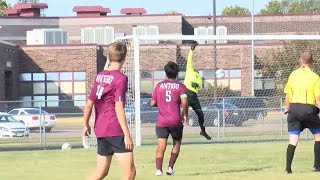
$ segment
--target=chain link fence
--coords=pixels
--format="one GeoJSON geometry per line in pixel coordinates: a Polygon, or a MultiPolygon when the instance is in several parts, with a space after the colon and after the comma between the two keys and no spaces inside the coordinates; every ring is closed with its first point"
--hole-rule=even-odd
{"type": "MultiPolygon", "coordinates": [[[[14,150],[45,149],[60,149],[63,143],[70,143],[74,149],[74,147],[82,147],[81,132],[83,125],[82,121],[83,113],[83,107],[66,106],[54,107],[43,107],[43,101],[9,101],[11,102],[1,101],[0,104],[0,150],[14,150]],[[26,103],[33,105],[29,107],[25,107],[26,103]]],[[[73,102],[60,101],[56,104],[73,104],[73,102]]]]}
{"type": "MultiPolygon", "coordinates": [[[[209,134],[212,136],[212,141],[208,141],[199,135],[200,130],[197,116],[190,108],[188,125],[184,127],[184,143],[196,144],[207,143],[244,142],[273,141],[285,140],[288,138],[286,116],[283,112],[281,97],[273,98],[256,98],[231,97],[227,98],[221,98],[215,103],[201,103],[205,117],[205,125],[209,134]],[[243,103],[247,101],[251,101],[251,103],[243,103]],[[232,100],[233,104],[230,104],[232,100]]],[[[81,131],[83,126],[82,120],[83,114],[83,107],[50,107],[34,106],[30,108],[24,108],[25,101],[20,101],[8,102],[2,101],[0,104],[1,111],[0,116],[0,151],[26,150],[41,149],[60,149],[63,143],[70,143],[73,148],[83,148],[81,131]]],[[[155,129],[158,111],[157,108],[153,108],[149,107],[150,98],[141,98],[141,131],[142,145],[151,145],[156,143],[155,129]]],[[[306,134],[301,137],[304,139],[309,139],[313,137],[306,130],[306,134]]],[[[129,114],[126,116],[130,120],[135,117],[129,114]]],[[[92,117],[89,124],[93,125],[94,121],[92,117]]],[[[35,100],[31,104],[39,104],[35,100]]],[[[91,139],[94,141],[94,135],[91,139]]]]}

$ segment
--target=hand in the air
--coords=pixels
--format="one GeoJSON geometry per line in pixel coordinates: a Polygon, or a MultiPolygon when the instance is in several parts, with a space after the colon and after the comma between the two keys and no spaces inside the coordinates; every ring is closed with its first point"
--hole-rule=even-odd
{"type": "Polygon", "coordinates": [[[195,50],[196,46],[198,46],[198,42],[197,41],[193,41],[191,45],[191,50],[195,50]]]}

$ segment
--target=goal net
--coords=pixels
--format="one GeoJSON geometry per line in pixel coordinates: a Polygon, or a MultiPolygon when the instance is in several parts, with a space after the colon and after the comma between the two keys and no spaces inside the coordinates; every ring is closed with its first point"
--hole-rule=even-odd
{"type": "MultiPolygon", "coordinates": [[[[140,81],[139,78],[139,70],[138,63],[135,59],[135,54],[139,51],[134,49],[134,42],[133,38],[125,38],[123,39],[119,39],[116,41],[122,41],[127,47],[127,55],[126,60],[122,68],[121,72],[128,76],[128,90],[126,94],[125,112],[127,121],[131,136],[134,141],[136,145],[141,146],[140,125],[139,121],[140,119],[139,115],[140,113],[139,109],[140,95],[139,90],[135,84],[140,81]]],[[[94,129],[92,129],[92,133],[90,138],[83,138],[83,147],[87,148],[97,147],[97,142],[96,137],[94,133],[94,129]]],[[[109,65],[109,60],[107,57],[107,61],[105,64],[104,69],[107,69],[109,65]]],[[[92,121],[91,127],[94,127],[94,114],[93,112],[91,123],[92,121]]]]}
{"type": "MultiPolygon", "coordinates": [[[[194,69],[198,71],[203,81],[199,91],[198,96],[204,115],[207,133],[213,138],[209,142],[199,135],[200,130],[197,116],[190,106],[188,124],[184,129],[184,143],[231,142],[242,142],[269,141],[286,140],[288,135],[287,130],[286,115],[283,115],[284,87],[291,72],[298,68],[298,60],[303,51],[312,51],[315,62],[313,68],[316,73],[320,72],[319,66],[320,60],[320,35],[277,35],[267,36],[253,35],[199,36],[160,36],[151,36],[128,37],[120,40],[128,44],[129,49],[127,59],[123,71],[129,78],[129,88],[127,97],[126,110],[129,125],[135,140],[136,145],[152,144],[156,143],[155,127],[158,110],[149,106],[152,92],[157,83],[166,79],[163,67],[169,61],[174,61],[180,66],[179,81],[184,82],[190,44],[194,41],[200,42],[194,51],[193,62],[194,69]]],[[[306,132],[302,138],[307,138],[311,135],[306,132]]]]}

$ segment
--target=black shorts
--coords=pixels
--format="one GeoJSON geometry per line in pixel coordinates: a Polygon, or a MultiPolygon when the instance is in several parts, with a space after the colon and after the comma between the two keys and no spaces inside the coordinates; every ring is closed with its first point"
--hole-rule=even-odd
{"type": "Polygon", "coordinates": [[[175,140],[180,141],[182,139],[183,133],[183,126],[171,127],[160,127],[156,126],[156,134],[158,138],[161,138],[168,139],[169,135],[170,134],[174,141],[175,140]]]}
{"type": "Polygon", "coordinates": [[[313,134],[317,134],[320,133],[320,127],[319,108],[317,107],[312,105],[302,104],[290,104],[290,106],[287,119],[288,123],[288,130],[290,134],[294,134],[299,135],[301,131],[302,131],[306,128],[308,128],[313,134]]]}
{"type": "Polygon", "coordinates": [[[196,93],[192,91],[187,89],[187,97],[189,105],[189,106],[193,108],[193,110],[201,110],[201,106],[198,98],[197,93],[196,93]]]}
{"type": "Polygon", "coordinates": [[[112,137],[109,137],[97,138],[98,147],[97,149],[97,153],[102,156],[110,156],[114,154],[115,153],[123,153],[132,152],[132,150],[129,150],[125,149],[124,136],[116,136],[112,137]]]}

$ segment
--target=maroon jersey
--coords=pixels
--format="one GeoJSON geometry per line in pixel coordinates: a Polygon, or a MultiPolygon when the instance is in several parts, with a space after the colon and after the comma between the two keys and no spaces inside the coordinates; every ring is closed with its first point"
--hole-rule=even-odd
{"type": "Polygon", "coordinates": [[[94,130],[97,137],[103,137],[122,136],[124,135],[120,125],[117,118],[115,108],[115,102],[120,101],[125,102],[125,95],[127,91],[128,81],[128,77],[120,72],[115,70],[113,71],[104,70],[97,75],[92,89],[90,94],[89,99],[94,102],[95,114],[95,123],[94,130]]]}
{"type": "Polygon", "coordinates": [[[159,114],[158,112],[157,126],[160,127],[171,127],[182,126],[182,119],[180,106],[181,104],[181,96],[186,96],[186,89],[185,85],[184,85],[178,81],[174,80],[165,80],[163,81],[158,83],[154,91],[152,96],[152,100],[156,101],[157,103],[159,114]]]}

